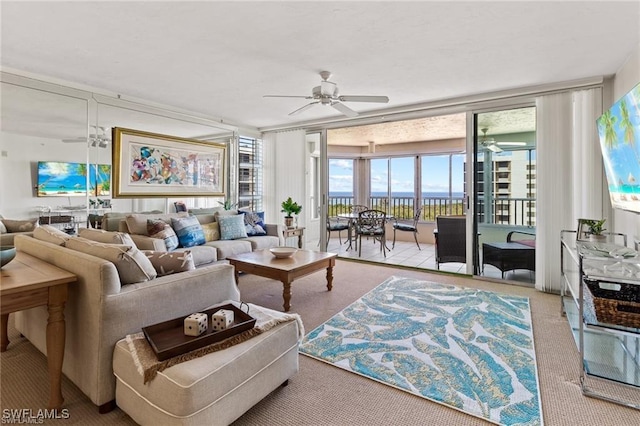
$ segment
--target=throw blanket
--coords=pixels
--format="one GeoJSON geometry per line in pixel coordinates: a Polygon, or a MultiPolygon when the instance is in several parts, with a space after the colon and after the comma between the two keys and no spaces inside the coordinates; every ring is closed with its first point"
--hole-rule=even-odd
{"type": "MultiPolygon", "coordinates": [[[[143,377],[145,384],[156,376],[160,372],[174,365],[200,357],[210,353],[222,350],[261,334],[280,324],[293,321],[298,322],[298,341],[302,340],[305,334],[302,320],[298,314],[286,314],[274,311],[249,303],[249,314],[256,319],[256,325],[251,329],[235,335],[221,341],[163,361],[159,361],[150,345],[142,332],[125,336],[138,371],[143,377]]],[[[240,305],[232,301],[236,305],[240,305]]]]}

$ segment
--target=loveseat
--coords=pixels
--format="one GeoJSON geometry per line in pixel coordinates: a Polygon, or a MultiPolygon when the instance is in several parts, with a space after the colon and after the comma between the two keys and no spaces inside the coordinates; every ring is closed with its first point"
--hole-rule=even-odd
{"type": "Polygon", "coordinates": [[[23,220],[14,220],[6,219],[0,214],[0,246],[14,247],[14,237],[17,235],[25,235],[30,236],[33,234],[33,230],[38,226],[38,218],[23,220]]]}
{"type": "MultiPolygon", "coordinates": [[[[129,234],[140,249],[162,251],[168,249],[163,239],[151,237],[148,232],[148,220],[161,220],[171,225],[171,219],[178,219],[188,217],[195,217],[200,225],[204,227],[215,225],[221,220],[220,216],[234,216],[243,213],[236,211],[226,211],[222,209],[214,208],[210,209],[193,210],[189,213],[185,212],[163,214],[159,213],[105,213],[103,220],[103,229],[110,230],[115,230],[129,234]]],[[[284,245],[283,229],[285,225],[267,224],[261,224],[266,234],[262,235],[249,235],[231,239],[224,239],[224,234],[218,230],[213,233],[218,235],[200,245],[188,247],[193,252],[196,259],[196,265],[206,263],[207,259],[213,262],[223,260],[229,256],[284,245]],[[211,248],[215,248],[215,255],[211,252],[211,248]]]]}
{"type": "MultiPolygon", "coordinates": [[[[17,251],[26,253],[73,273],[78,277],[77,282],[70,284],[68,298],[64,314],[66,322],[66,343],[62,372],[104,412],[111,408],[115,395],[115,378],[113,374],[112,357],[116,342],[129,334],[138,333],[143,327],[202,310],[212,305],[229,300],[239,301],[239,292],[234,280],[233,267],[222,263],[214,264],[183,272],[179,272],[129,284],[123,284],[122,272],[112,261],[69,248],[73,244],[79,245],[86,238],[66,236],[69,240],[58,242],[58,235],[63,239],[62,231],[43,240],[40,235],[47,227],[42,225],[30,236],[19,235],[14,239],[17,251]]],[[[16,328],[42,352],[46,354],[46,328],[48,315],[46,307],[38,307],[15,313],[16,328]]],[[[95,243],[99,246],[105,245],[112,249],[112,244],[95,243]]],[[[118,244],[126,248],[127,244],[118,244]]]]}

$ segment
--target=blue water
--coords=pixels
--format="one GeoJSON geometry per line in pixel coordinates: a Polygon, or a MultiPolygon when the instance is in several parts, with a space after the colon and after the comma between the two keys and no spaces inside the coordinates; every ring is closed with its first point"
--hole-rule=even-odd
{"type": "MultiPolygon", "coordinates": [[[[422,192],[422,198],[447,198],[450,194],[447,192],[422,192]]],[[[351,192],[330,192],[329,195],[331,197],[352,197],[355,195],[351,192]]],[[[392,195],[394,197],[413,197],[415,193],[411,192],[393,192],[392,195]]],[[[387,192],[373,192],[371,195],[375,197],[383,197],[387,196],[387,192]]],[[[463,197],[464,193],[462,192],[453,192],[451,197],[459,198],[463,197]]]]}

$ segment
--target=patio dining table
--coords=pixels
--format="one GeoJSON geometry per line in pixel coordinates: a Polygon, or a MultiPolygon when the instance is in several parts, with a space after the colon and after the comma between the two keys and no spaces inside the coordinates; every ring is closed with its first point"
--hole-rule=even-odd
{"type": "MultiPolygon", "coordinates": [[[[349,225],[347,239],[349,243],[347,249],[348,250],[353,249],[352,242],[356,240],[353,234],[352,229],[355,225],[356,222],[359,217],[359,213],[349,213],[341,213],[337,214],[337,217],[349,220],[349,225]]],[[[395,219],[395,215],[386,215],[386,221],[395,219]]],[[[386,250],[390,250],[386,245],[385,243],[386,250]]]]}

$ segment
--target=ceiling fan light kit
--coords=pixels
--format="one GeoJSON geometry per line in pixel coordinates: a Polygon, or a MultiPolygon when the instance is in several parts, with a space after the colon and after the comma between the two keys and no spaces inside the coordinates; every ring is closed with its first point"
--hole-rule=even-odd
{"type": "Polygon", "coordinates": [[[387,96],[347,95],[340,96],[338,88],[336,83],[328,81],[331,76],[330,71],[322,71],[320,74],[322,80],[319,86],[313,87],[311,96],[266,95],[262,97],[281,97],[311,99],[315,101],[295,110],[288,114],[290,116],[298,114],[318,104],[323,105],[328,105],[345,115],[349,117],[356,117],[360,114],[341,102],[361,102],[388,103],[389,99],[387,96]]]}

